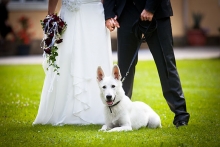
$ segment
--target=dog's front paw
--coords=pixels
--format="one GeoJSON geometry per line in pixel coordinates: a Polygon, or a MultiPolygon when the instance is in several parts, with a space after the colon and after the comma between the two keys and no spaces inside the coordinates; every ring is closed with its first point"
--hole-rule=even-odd
{"type": "Polygon", "coordinates": [[[104,124],[100,130],[99,128],[99,131],[103,131],[103,132],[107,131],[107,126],[105,125],[104,124]]]}
{"type": "Polygon", "coordinates": [[[117,132],[126,131],[121,129],[115,128],[112,129],[107,131],[108,132],[117,132]]]}
{"type": "Polygon", "coordinates": [[[132,128],[128,126],[124,126],[126,127],[117,127],[107,131],[108,132],[115,132],[128,131],[132,131],[132,128]]]}
{"type": "Polygon", "coordinates": [[[106,132],[108,130],[100,129],[97,131],[102,132],[106,132]]]}

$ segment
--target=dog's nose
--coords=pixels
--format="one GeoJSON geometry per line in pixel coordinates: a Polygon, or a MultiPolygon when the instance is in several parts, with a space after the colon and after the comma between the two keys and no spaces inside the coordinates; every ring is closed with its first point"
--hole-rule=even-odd
{"type": "Polygon", "coordinates": [[[107,100],[111,100],[112,98],[112,96],[110,95],[108,95],[106,96],[107,100]]]}

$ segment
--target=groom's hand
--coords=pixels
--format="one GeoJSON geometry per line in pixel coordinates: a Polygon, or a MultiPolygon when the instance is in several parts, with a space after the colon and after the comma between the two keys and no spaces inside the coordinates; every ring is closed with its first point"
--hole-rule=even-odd
{"type": "Polygon", "coordinates": [[[141,14],[141,16],[140,16],[142,21],[152,21],[153,15],[154,14],[144,9],[141,14]]]}
{"type": "Polygon", "coordinates": [[[114,23],[112,19],[113,18],[110,18],[106,20],[105,23],[106,27],[111,31],[113,31],[115,28],[114,23]]]}
{"type": "Polygon", "coordinates": [[[113,19],[114,25],[115,27],[120,28],[120,26],[117,20],[117,16],[116,15],[113,19]]]}

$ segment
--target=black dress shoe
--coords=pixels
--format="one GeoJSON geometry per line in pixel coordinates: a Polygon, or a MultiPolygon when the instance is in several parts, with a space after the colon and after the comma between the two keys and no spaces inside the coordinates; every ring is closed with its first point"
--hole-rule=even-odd
{"type": "Polygon", "coordinates": [[[180,121],[175,124],[177,129],[179,127],[181,126],[185,126],[188,125],[187,122],[183,121],[180,121]]]}

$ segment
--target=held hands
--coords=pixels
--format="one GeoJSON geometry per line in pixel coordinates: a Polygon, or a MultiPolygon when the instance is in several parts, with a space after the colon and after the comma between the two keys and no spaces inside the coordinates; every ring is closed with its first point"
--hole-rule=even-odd
{"type": "Polygon", "coordinates": [[[110,18],[106,20],[105,24],[106,26],[111,32],[114,31],[115,27],[119,28],[120,27],[118,21],[117,20],[117,16],[113,17],[115,18],[110,18]]]}
{"type": "MultiPolygon", "coordinates": [[[[111,32],[114,31],[115,27],[120,28],[120,26],[117,20],[117,16],[113,17],[115,18],[110,18],[106,20],[105,24],[106,26],[111,32]]],[[[142,12],[140,17],[142,21],[152,21],[153,15],[154,14],[144,9],[142,12]]]]}
{"type": "Polygon", "coordinates": [[[152,21],[153,15],[154,14],[144,9],[142,12],[140,17],[142,21],[152,21]]]}

